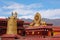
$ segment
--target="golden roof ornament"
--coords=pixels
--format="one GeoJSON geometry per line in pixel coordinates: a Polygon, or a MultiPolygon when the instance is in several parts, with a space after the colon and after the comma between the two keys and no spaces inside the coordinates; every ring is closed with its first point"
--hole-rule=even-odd
{"type": "Polygon", "coordinates": [[[34,17],[34,19],[32,23],[31,22],[30,26],[35,26],[46,25],[44,21],[44,24],[42,21],[41,14],[37,12],[34,17]]]}
{"type": "Polygon", "coordinates": [[[17,17],[17,12],[12,12],[12,16],[17,17]]]}
{"type": "Polygon", "coordinates": [[[17,20],[16,15],[17,17],[16,13],[13,13],[12,11],[12,16],[10,16],[10,18],[8,20],[7,26],[7,30],[6,34],[17,34],[17,20]]]}

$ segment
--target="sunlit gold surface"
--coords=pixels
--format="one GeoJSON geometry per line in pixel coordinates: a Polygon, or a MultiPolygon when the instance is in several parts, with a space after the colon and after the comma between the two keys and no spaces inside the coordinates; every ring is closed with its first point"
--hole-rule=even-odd
{"type": "Polygon", "coordinates": [[[29,25],[32,26],[38,26],[43,25],[41,26],[46,26],[46,22],[42,21],[40,13],[37,12],[35,16],[34,15],[34,19],[33,22],[29,25]]]}
{"type": "Polygon", "coordinates": [[[8,20],[7,29],[7,33],[5,34],[17,34],[17,18],[14,18],[16,17],[12,15],[8,20]]]}

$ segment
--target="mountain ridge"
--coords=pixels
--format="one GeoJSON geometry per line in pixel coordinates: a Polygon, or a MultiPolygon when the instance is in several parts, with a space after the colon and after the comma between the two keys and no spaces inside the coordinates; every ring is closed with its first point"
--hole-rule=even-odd
{"type": "MultiPolygon", "coordinates": [[[[45,21],[47,23],[52,23],[54,27],[55,26],[60,26],[60,19],[52,19],[42,18],[42,21],[45,21]]],[[[23,21],[28,22],[32,22],[32,19],[28,19],[22,18],[23,21]]]]}

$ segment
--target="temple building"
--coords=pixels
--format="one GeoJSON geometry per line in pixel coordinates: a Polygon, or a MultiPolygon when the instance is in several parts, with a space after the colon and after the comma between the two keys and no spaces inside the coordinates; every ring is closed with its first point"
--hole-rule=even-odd
{"type": "Polygon", "coordinates": [[[34,36],[45,37],[43,38],[48,37],[59,36],[60,34],[60,27],[54,26],[52,25],[54,24],[47,23],[44,21],[42,21],[41,14],[37,12],[35,16],[34,17],[33,21],[31,23],[23,21],[23,20],[17,18],[17,13],[16,12],[11,14],[13,15],[11,16],[10,17],[5,19],[1,18],[0,19],[0,36],[1,36],[5,34],[17,34],[23,37],[24,36],[34,36]],[[29,26],[24,26],[27,25],[29,26]]]}

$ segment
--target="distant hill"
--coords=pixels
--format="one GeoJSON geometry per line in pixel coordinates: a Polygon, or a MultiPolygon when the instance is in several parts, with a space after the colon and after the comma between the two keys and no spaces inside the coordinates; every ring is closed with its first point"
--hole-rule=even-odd
{"type": "MultiPolygon", "coordinates": [[[[47,23],[51,23],[55,26],[60,26],[60,19],[51,19],[43,18],[41,19],[47,23]]],[[[26,22],[32,22],[32,19],[28,19],[22,18],[22,20],[24,20],[26,22]]]]}

